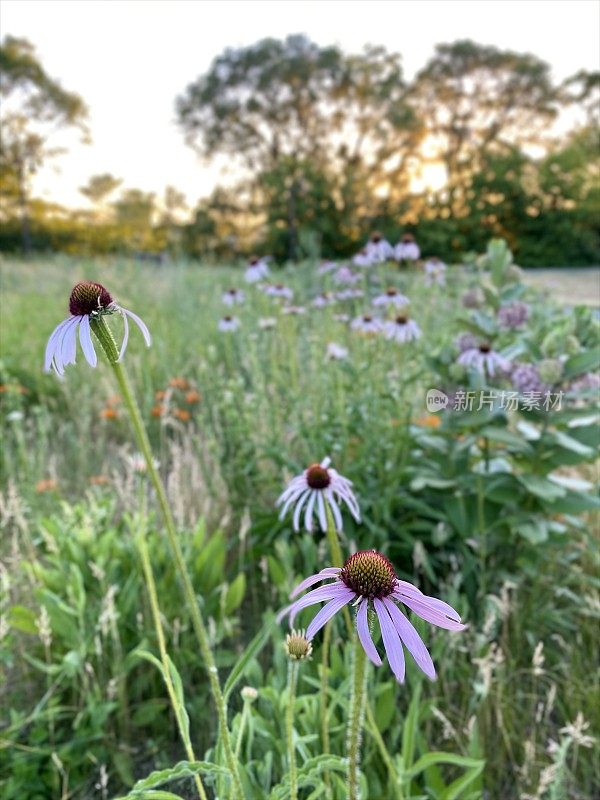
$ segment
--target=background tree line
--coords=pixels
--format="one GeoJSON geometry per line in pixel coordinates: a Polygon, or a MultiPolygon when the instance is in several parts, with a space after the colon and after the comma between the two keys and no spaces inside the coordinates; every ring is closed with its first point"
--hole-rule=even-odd
{"type": "Polygon", "coordinates": [[[0,48],[0,91],[4,106],[0,160],[2,194],[0,250],[63,250],[71,252],[167,252],[217,261],[259,251],[283,260],[306,256],[345,257],[360,248],[370,230],[376,227],[394,242],[404,230],[415,232],[424,253],[455,261],[465,251],[480,250],[491,236],[504,236],[524,266],[599,263],[598,213],[600,195],[598,149],[600,75],[581,71],[559,85],[552,81],[549,66],[537,58],[464,41],[439,45],[430,60],[411,82],[404,79],[399,55],[371,45],[358,54],[346,54],[336,46],[320,47],[304,36],[290,36],[284,41],[266,39],[246,48],[227,50],[176,99],[177,119],[186,141],[204,161],[226,156],[239,180],[233,185],[219,186],[190,212],[176,187],[167,187],[163,197],[122,186],[119,179],[109,174],[93,176],[80,190],[93,210],[67,210],[32,197],[29,181],[46,159],[59,154],[51,145],[58,128],[77,128],[87,137],[85,103],[48,77],[28,41],[7,37],[0,48]],[[552,123],[567,111],[576,119],[567,133],[551,135],[552,123]],[[438,184],[429,181],[433,169],[438,184]]]}

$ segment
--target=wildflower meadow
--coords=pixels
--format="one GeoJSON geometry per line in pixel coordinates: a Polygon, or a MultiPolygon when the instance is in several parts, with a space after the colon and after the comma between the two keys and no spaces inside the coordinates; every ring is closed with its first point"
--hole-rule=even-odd
{"type": "Polygon", "coordinates": [[[448,264],[422,250],[412,234],[392,243],[374,231],[361,251],[344,261],[304,260],[280,266],[266,256],[210,267],[182,258],[154,264],[123,257],[55,256],[2,260],[0,411],[2,422],[2,541],[0,653],[3,677],[0,740],[0,787],[5,800],[109,798],[124,800],[588,800],[597,795],[598,501],[594,490],[598,440],[599,330],[597,314],[586,305],[567,305],[528,285],[505,240],[493,238],[485,251],[448,264]]]}

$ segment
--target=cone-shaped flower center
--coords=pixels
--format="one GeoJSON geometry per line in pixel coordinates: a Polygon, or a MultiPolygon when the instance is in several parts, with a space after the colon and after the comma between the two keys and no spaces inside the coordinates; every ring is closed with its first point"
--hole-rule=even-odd
{"type": "Polygon", "coordinates": [[[232,321],[232,317],[228,315],[227,315],[223,317],[223,320],[227,322],[231,322],[232,321]]]}
{"type": "Polygon", "coordinates": [[[313,489],[322,490],[328,487],[331,481],[328,470],[319,464],[316,463],[308,467],[306,477],[307,482],[309,487],[313,489]]]}
{"type": "Polygon", "coordinates": [[[407,243],[413,242],[415,237],[411,234],[404,234],[402,238],[402,242],[407,243]]]}
{"type": "Polygon", "coordinates": [[[396,324],[401,325],[403,325],[407,323],[408,319],[405,315],[400,315],[396,317],[396,324]]]}
{"type": "Polygon", "coordinates": [[[391,297],[396,295],[397,293],[397,289],[393,287],[389,287],[386,291],[386,295],[391,297]]]}
{"type": "Polygon", "coordinates": [[[234,295],[237,293],[237,289],[233,288],[231,288],[227,290],[228,294],[233,295],[234,295]]]}
{"type": "Polygon", "coordinates": [[[373,243],[377,243],[381,240],[382,236],[380,232],[374,231],[371,235],[371,240],[373,243]]]}
{"type": "Polygon", "coordinates": [[[484,343],[479,346],[479,349],[480,353],[485,354],[489,353],[491,350],[490,344],[484,343]]]}
{"type": "Polygon", "coordinates": [[[79,282],[73,289],[70,296],[69,305],[69,311],[73,316],[88,315],[94,312],[108,309],[113,304],[113,300],[109,292],[100,283],[90,282],[79,282]]]}
{"type": "Polygon", "coordinates": [[[363,319],[363,322],[368,323],[370,323],[372,320],[372,316],[368,315],[364,315],[362,319],[363,319]]]}
{"type": "Polygon", "coordinates": [[[249,264],[252,266],[256,265],[259,261],[259,260],[258,256],[254,255],[249,258],[249,264]]]}
{"type": "Polygon", "coordinates": [[[397,578],[393,567],[388,558],[372,549],[367,551],[359,551],[346,560],[339,577],[352,591],[361,596],[369,599],[386,597],[394,591],[397,578]]]}

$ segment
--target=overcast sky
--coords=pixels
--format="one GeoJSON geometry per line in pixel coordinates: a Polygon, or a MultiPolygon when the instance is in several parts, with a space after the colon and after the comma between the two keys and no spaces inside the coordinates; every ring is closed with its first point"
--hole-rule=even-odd
{"type": "Polygon", "coordinates": [[[248,45],[264,37],[304,33],[321,45],[337,43],[347,51],[359,51],[366,43],[383,45],[402,54],[406,77],[411,78],[432,55],[435,44],[465,38],[539,56],[551,65],[554,78],[561,80],[582,68],[599,69],[600,4],[594,0],[240,0],[2,0],[1,33],[30,39],[47,71],[69,90],[81,94],[90,109],[91,146],[76,145],[38,175],[34,189],[46,199],[69,205],[86,205],[78,189],[93,174],[109,172],[124,179],[124,185],[162,194],[167,183],[184,190],[190,204],[209,192],[219,178],[218,168],[201,165],[174,124],[174,100],[224,48],[248,45]]]}

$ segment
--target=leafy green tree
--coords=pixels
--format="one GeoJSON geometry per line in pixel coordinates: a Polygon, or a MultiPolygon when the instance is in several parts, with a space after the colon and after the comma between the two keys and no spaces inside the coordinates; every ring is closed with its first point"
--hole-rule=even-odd
{"type": "Polygon", "coordinates": [[[76,126],[87,136],[85,124],[87,109],[80,96],[63,89],[59,82],[49,76],[37,58],[33,46],[26,40],[7,35],[0,46],[0,95],[3,105],[0,147],[0,177],[8,179],[8,185],[13,188],[15,202],[18,207],[21,223],[23,249],[28,252],[31,248],[31,238],[29,218],[29,203],[30,181],[48,157],[58,154],[60,150],[55,147],[51,148],[48,143],[59,128],[76,126]]]}
{"type": "Polygon", "coordinates": [[[122,180],[115,177],[109,173],[104,173],[91,176],[87,184],[79,189],[80,193],[86,197],[95,207],[101,217],[105,208],[105,204],[108,197],[121,185],[122,180]]]}
{"type": "MultiPolygon", "coordinates": [[[[417,119],[405,101],[406,91],[398,55],[388,53],[382,48],[368,47],[362,54],[347,56],[337,47],[320,47],[303,36],[290,36],[284,41],[265,39],[249,47],[226,51],[177,100],[178,119],[187,141],[206,159],[219,154],[233,157],[255,188],[263,188],[263,207],[267,218],[286,226],[286,236],[277,235],[282,258],[297,255],[299,230],[315,224],[318,237],[326,234],[318,226],[323,216],[299,216],[302,207],[308,211],[321,203],[320,186],[329,185],[333,200],[347,221],[362,209],[372,208],[374,188],[383,195],[406,182],[406,161],[422,135],[417,119]],[[284,204],[285,210],[269,208],[274,183],[286,196],[277,195],[277,204],[284,204]],[[314,186],[317,195],[308,202],[306,197],[307,186],[314,186]]],[[[351,222],[341,238],[356,232],[357,226],[351,222]]]]}
{"type": "Polygon", "coordinates": [[[454,216],[466,215],[470,206],[465,201],[473,180],[490,154],[506,152],[542,141],[548,125],[557,115],[561,99],[559,88],[552,83],[549,65],[532,55],[516,53],[464,40],[437,46],[435,55],[417,75],[410,92],[411,103],[421,118],[448,174],[448,184],[443,191],[447,194],[449,211],[454,216]]]}

